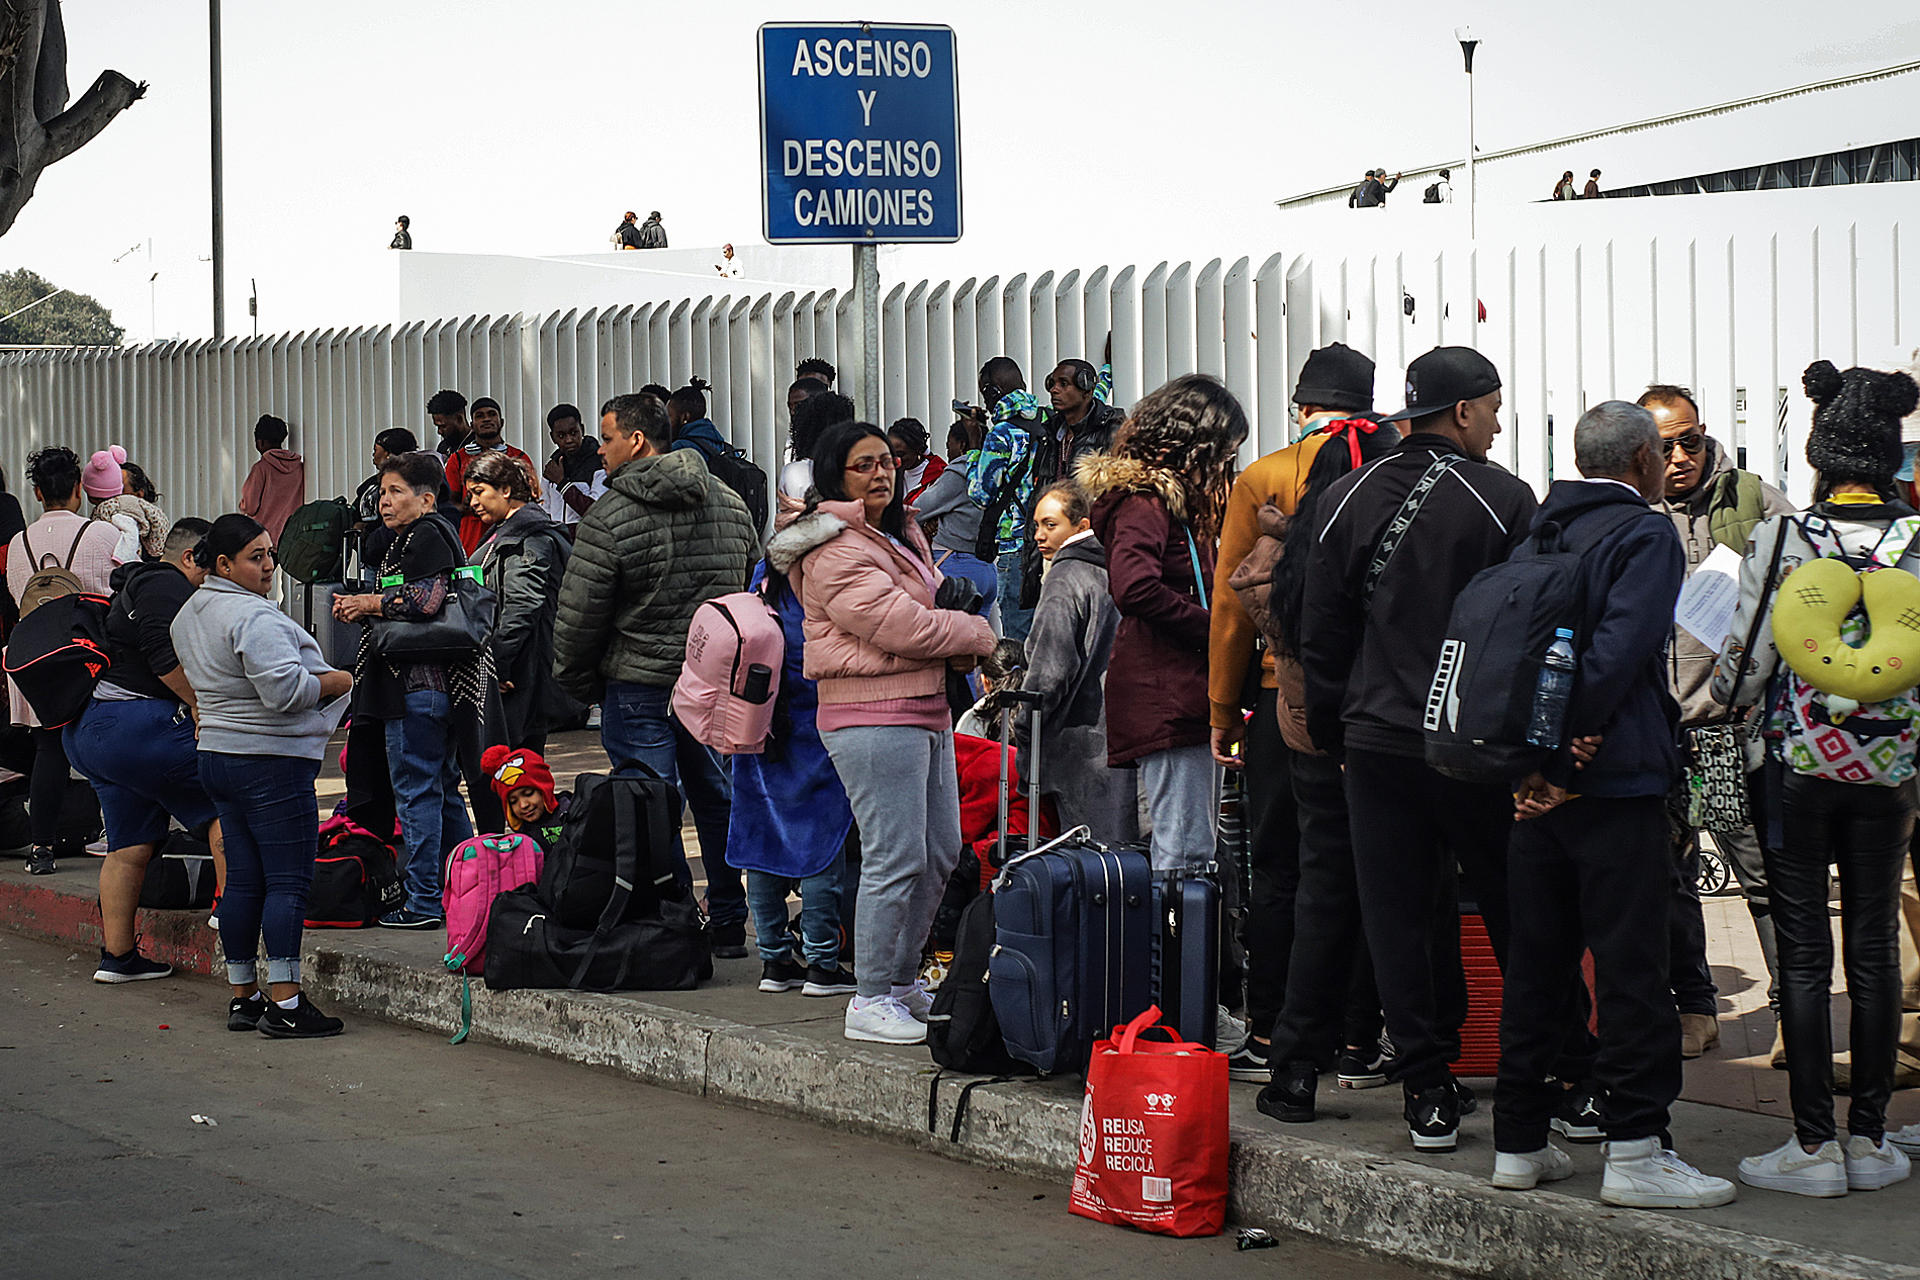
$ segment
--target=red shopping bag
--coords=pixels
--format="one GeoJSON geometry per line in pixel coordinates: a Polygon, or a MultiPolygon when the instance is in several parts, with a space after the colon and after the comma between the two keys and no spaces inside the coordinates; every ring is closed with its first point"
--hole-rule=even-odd
{"type": "Polygon", "coordinates": [[[1080,1126],[1077,1166],[1070,1199],[1070,1212],[1100,1221],[1176,1236],[1216,1235],[1223,1229],[1228,1183],[1228,1069],[1226,1056],[1199,1044],[1141,1039],[1150,1028],[1173,1036],[1172,1028],[1156,1027],[1161,1011],[1154,1006],[1094,1046],[1080,1126]]]}

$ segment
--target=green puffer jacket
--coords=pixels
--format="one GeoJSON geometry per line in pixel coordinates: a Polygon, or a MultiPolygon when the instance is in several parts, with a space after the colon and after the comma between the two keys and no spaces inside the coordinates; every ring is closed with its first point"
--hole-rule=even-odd
{"type": "Polygon", "coordinates": [[[683,664],[687,632],[693,612],[709,598],[744,590],[759,544],[746,506],[732,490],[711,476],[697,449],[629,460],[609,477],[607,490],[578,525],[574,550],[561,586],[555,632],[555,673],[562,687],[581,701],[598,702],[608,681],[665,687],[673,684],[683,664]]]}

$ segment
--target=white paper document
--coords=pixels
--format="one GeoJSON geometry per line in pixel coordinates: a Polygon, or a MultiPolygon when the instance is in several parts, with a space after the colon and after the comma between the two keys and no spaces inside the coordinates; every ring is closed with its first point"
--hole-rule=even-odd
{"type": "Polygon", "coordinates": [[[1739,596],[1739,575],[1743,556],[1722,545],[1718,545],[1685,582],[1678,597],[1675,616],[1676,623],[1709,648],[1717,652],[1723,649],[1732,627],[1739,596]]]}

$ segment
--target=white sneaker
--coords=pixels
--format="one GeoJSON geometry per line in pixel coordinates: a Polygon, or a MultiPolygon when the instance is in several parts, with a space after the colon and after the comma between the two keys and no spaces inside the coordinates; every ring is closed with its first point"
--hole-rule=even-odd
{"type": "Polygon", "coordinates": [[[1755,1187],[1811,1197],[1828,1198],[1847,1195],[1849,1185],[1847,1162],[1839,1143],[1831,1139],[1812,1153],[1806,1153],[1796,1135],[1778,1148],[1763,1155],[1742,1159],[1738,1175],[1742,1182],[1755,1187]]]}
{"type": "Polygon", "coordinates": [[[1879,1190],[1908,1178],[1911,1171],[1909,1159],[1905,1152],[1885,1139],[1877,1146],[1864,1136],[1852,1136],[1842,1149],[1848,1189],[1855,1191],[1879,1190]]]}
{"type": "Polygon", "coordinates": [[[1554,1182],[1570,1177],[1575,1170],[1569,1154],[1550,1143],[1535,1152],[1521,1153],[1497,1152],[1491,1184],[1497,1188],[1512,1190],[1530,1190],[1542,1182],[1554,1182]]]}
{"type": "Polygon", "coordinates": [[[1218,1052],[1231,1055],[1244,1046],[1249,1034],[1246,1024],[1232,1015],[1223,1005],[1217,1008],[1217,1022],[1214,1049],[1218,1052]]]}
{"type": "Polygon", "coordinates": [[[1733,1182],[1703,1174],[1688,1164],[1673,1151],[1663,1148],[1658,1136],[1631,1141],[1605,1143],[1606,1163],[1601,1192],[1602,1202],[1620,1207],[1685,1209],[1714,1207],[1732,1202],[1737,1195],[1733,1182]]]}
{"type": "Polygon", "coordinates": [[[1900,1130],[1888,1132],[1885,1136],[1885,1141],[1898,1148],[1910,1156],[1920,1155],[1920,1122],[1906,1126],[1900,1130]]]}
{"type": "Polygon", "coordinates": [[[924,1025],[929,1020],[933,1000],[925,981],[918,980],[913,984],[892,987],[891,998],[901,1004],[914,1019],[924,1025]]]}
{"type": "Polygon", "coordinates": [[[900,1045],[925,1043],[926,1025],[914,1018],[902,1002],[890,996],[864,998],[856,996],[850,1001],[845,1017],[844,1035],[848,1040],[900,1045]]]}

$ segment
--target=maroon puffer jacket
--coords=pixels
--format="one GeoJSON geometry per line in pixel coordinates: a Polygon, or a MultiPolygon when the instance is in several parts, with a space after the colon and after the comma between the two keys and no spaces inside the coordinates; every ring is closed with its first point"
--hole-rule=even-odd
{"type": "MultiPolygon", "coordinates": [[[[1082,462],[1077,475],[1092,500],[1092,527],[1107,551],[1111,593],[1121,617],[1106,675],[1107,734],[1110,766],[1120,767],[1162,750],[1205,744],[1209,739],[1208,664],[1209,618],[1206,598],[1197,586],[1188,538],[1182,489],[1175,475],[1127,458],[1096,455],[1082,462]]],[[[1215,552],[1210,537],[1195,539],[1202,582],[1212,582],[1215,552]]]]}

